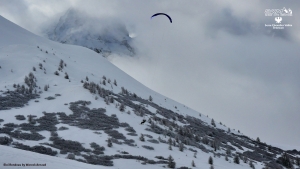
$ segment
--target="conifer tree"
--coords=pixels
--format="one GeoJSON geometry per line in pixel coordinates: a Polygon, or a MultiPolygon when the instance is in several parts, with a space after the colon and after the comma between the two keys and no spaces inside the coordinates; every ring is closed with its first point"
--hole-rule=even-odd
{"type": "Polygon", "coordinates": [[[196,166],[193,159],[192,161],[192,167],[196,167],[196,166]]]}
{"type": "Polygon", "coordinates": [[[168,140],[169,145],[172,145],[172,140],[170,136],[168,140]]]}
{"type": "Polygon", "coordinates": [[[145,141],[144,136],[142,133],[139,139],[141,139],[139,140],[144,142],[145,141]]]}
{"type": "Polygon", "coordinates": [[[300,166],[300,158],[298,157],[296,157],[296,165],[299,166],[300,166]]]}
{"type": "Polygon", "coordinates": [[[216,125],[214,119],[211,120],[211,125],[215,127],[216,127],[216,125]]]}
{"type": "Polygon", "coordinates": [[[234,159],[234,163],[239,164],[240,163],[238,155],[235,155],[234,159]]]}
{"type": "Polygon", "coordinates": [[[44,91],[47,91],[48,90],[48,86],[46,84],[44,87],[44,91]]]}
{"type": "Polygon", "coordinates": [[[169,148],[169,150],[172,150],[172,145],[170,143],[169,148]]]}
{"type": "Polygon", "coordinates": [[[213,165],[213,158],[210,156],[208,160],[208,163],[211,165],[213,165]]]}
{"type": "Polygon", "coordinates": [[[171,168],[175,168],[176,164],[174,161],[173,157],[170,155],[168,158],[168,167],[171,168]]]}
{"type": "Polygon", "coordinates": [[[65,79],[69,79],[69,77],[66,71],[65,73],[65,79]]]}
{"type": "Polygon", "coordinates": [[[255,167],[253,163],[251,162],[253,161],[250,161],[249,166],[253,169],[255,169],[255,167]]]}
{"type": "Polygon", "coordinates": [[[107,144],[108,147],[112,147],[112,142],[110,138],[108,140],[108,146],[107,144]]]}
{"type": "Polygon", "coordinates": [[[119,108],[119,109],[121,112],[125,111],[125,106],[122,102],[119,108]]]}
{"type": "Polygon", "coordinates": [[[179,146],[179,151],[183,152],[184,147],[183,143],[180,143],[179,146]]]}
{"type": "Polygon", "coordinates": [[[258,142],[260,142],[260,138],[258,136],[256,140],[258,142]]]}

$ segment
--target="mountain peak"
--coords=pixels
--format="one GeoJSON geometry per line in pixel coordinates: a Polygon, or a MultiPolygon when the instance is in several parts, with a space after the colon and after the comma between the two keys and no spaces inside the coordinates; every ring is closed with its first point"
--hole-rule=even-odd
{"type": "Polygon", "coordinates": [[[61,16],[57,24],[51,29],[47,31],[47,35],[49,39],[63,43],[77,45],[89,48],[103,55],[103,56],[107,56],[113,52],[117,54],[133,56],[135,53],[133,48],[131,45],[132,38],[130,38],[129,33],[125,26],[122,22],[112,18],[110,20],[106,19],[93,17],[77,9],[69,8],[63,16],[61,16]]]}

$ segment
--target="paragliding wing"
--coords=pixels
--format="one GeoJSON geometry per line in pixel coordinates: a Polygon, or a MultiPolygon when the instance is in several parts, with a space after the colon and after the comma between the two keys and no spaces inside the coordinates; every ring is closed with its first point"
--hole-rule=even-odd
{"type": "Polygon", "coordinates": [[[158,15],[164,15],[169,18],[169,19],[172,24],[172,20],[170,16],[164,13],[158,13],[154,14],[151,18],[152,18],[158,15]]]}

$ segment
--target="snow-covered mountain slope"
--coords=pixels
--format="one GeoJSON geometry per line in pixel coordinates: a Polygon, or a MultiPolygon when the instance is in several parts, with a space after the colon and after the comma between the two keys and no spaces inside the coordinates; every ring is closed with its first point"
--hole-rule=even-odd
{"type": "Polygon", "coordinates": [[[54,157],[42,154],[40,154],[22,150],[0,145],[0,152],[1,166],[0,168],[5,168],[12,167],[16,169],[24,168],[24,167],[29,169],[34,168],[56,169],[104,169],[108,167],[103,166],[98,166],[84,163],[73,160],[69,160],[61,158],[54,157]],[[41,165],[42,166],[37,166],[37,165],[41,165]]]}
{"type": "MultiPolygon", "coordinates": [[[[14,156],[14,158],[0,158],[0,163],[38,163],[45,164],[49,168],[65,168],[66,160],[61,158],[72,159],[83,163],[70,162],[70,166],[76,165],[80,168],[95,168],[91,164],[114,168],[130,169],[135,168],[157,168],[172,167],[176,162],[176,168],[208,168],[212,166],[222,169],[243,168],[249,168],[250,162],[257,168],[262,168],[266,164],[274,169],[284,165],[297,165],[290,163],[296,161],[300,154],[298,151],[284,151],[278,148],[253,140],[234,130],[230,130],[224,124],[218,123],[183,105],[161,95],[146,87],[116,67],[104,58],[87,48],[54,42],[37,36],[0,17],[0,140],[0,144],[55,157],[39,156],[30,152],[13,150],[0,146],[1,156],[14,156]],[[214,160],[212,165],[208,163],[209,156],[214,160]],[[240,159],[239,165],[233,162],[240,159]],[[167,159],[171,155],[174,161],[167,159]],[[190,164],[194,161],[195,167],[190,164]]],[[[31,168],[40,168],[36,166],[31,168]]]]}
{"type": "Polygon", "coordinates": [[[46,32],[46,36],[50,39],[59,42],[68,44],[72,44],[86,47],[91,49],[98,53],[102,54],[104,56],[110,55],[112,51],[117,54],[132,56],[135,54],[134,49],[130,44],[133,39],[129,37],[129,33],[126,28],[121,22],[117,21],[113,21],[105,19],[94,18],[84,13],[74,9],[70,9],[62,16],[61,16],[57,24],[49,28],[46,32]]]}

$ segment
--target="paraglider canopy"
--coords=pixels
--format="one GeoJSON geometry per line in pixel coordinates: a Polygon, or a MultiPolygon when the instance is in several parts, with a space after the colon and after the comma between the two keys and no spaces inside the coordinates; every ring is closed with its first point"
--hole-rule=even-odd
{"type": "Polygon", "coordinates": [[[169,20],[172,24],[172,20],[170,16],[164,13],[157,13],[153,15],[152,14],[151,19],[156,16],[161,15],[166,15],[164,16],[168,17],[169,20]]]}

